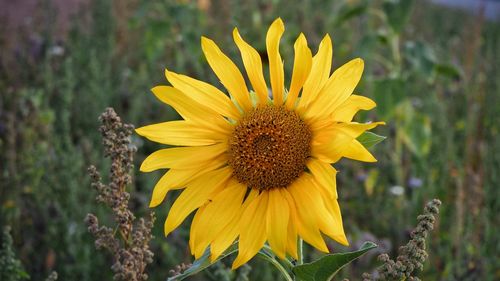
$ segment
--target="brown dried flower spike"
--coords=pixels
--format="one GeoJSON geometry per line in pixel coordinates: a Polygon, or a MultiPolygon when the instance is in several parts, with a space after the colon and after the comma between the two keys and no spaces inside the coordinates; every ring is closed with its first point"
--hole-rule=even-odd
{"type": "Polygon", "coordinates": [[[108,108],[99,118],[102,124],[100,131],[102,135],[105,152],[105,156],[111,158],[111,167],[108,185],[103,183],[100,175],[95,166],[90,166],[88,170],[92,181],[92,185],[98,192],[97,201],[103,203],[111,208],[112,214],[116,225],[111,227],[103,225],[95,214],[88,214],[85,220],[89,231],[96,239],[95,244],[98,249],[105,248],[113,255],[114,263],[111,268],[114,273],[114,280],[139,281],[147,280],[149,276],[145,273],[146,265],[152,262],[153,254],[149,248],[149,242],[152,238],[151,230],[154,222],[154,214],[151,212],[148,220],[141,218],[137,221],[135,216],[129,207],[130,194],[126,190],[127,185],[131,184],[132,180],[130,173],[133,166],[133,158],[136,148],[131,144],[130,137],[133,129],[132,125],[124,124],[112,108],[108,108]]]}

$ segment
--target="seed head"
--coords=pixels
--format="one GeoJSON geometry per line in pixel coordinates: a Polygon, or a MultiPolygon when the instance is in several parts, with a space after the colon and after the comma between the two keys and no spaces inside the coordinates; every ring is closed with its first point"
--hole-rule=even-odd
{"type": "Polygon", "coordinates": [[[310,154],[311,132],[309,128],[295,112],[287,110],[283,107],[269,105],[256,108],[246,114],[235,127],[229,143],[229,164],[233,169],[233,173],[240,182],[251,188],[262,190],[266,190],[274,188],[285,188],[303,173],[306,167],[306,161],[310,154]]]}

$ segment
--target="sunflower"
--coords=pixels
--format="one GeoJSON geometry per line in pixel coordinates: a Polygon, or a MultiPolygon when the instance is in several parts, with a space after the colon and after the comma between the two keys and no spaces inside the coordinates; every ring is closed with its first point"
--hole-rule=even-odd
{"type": "Polygon", "coordinates": [[[238,238],[238,254],[232,266],[236,268],[250,260],[267,242],[275,254],[283,260],[288,255],[297,259],[297,241],[299,237],[321,251],[328,252],[322,233],[343,245],[348,245],[343,226],[336,188],[336,170],[331,165],[343,157],[368,162],[376,161],[372,154],[355,138],[382,123],[352,123],[353,116],[360,110],[370,110],[376,105],[370,98],[352,94],[362,75],[364,64],[359,58],[346,63],[331,74],[332,42],[327,34],[321,42],[317,52],[313,57],[304,35],[300,33],[294,45],[295,54],[290,85],[287,92],[285,85],[283,62],[279,52],[279,43],[284,31],[283,21],[279,18],[271,24],[266,37],[266,44],[269,61],[270,90],[264,77],[260,54],[242,38],[235,27],[233,37],[240,52],[245,70],[253,90],[248,89],[244,77],[236,66],[211,39],[202,37],[201,46],[207,61],[228,92],[229,96],[210,84],[166,70],[166,78],[173,86],[157,86],[151,90],[159,100],[173,107],[184,119],[145,126],[136,130],[138,134],[156,142],[177,147],[158,150],[147,157],[139,169],[146,172],[162,169],[169,169],[154,186],[150,207],[159,206],[169,190],[183,189],[171,207],[164,226],[165,236],[177,228],[192,212],[196,211],[191,224],[189,246],[196,259],[209,247],[212,262],[218,257],[238,238]]]}

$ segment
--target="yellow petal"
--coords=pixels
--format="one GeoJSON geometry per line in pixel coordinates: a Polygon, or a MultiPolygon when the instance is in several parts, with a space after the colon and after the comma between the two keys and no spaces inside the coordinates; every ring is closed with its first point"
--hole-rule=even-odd
{"type": "Polygon", "coordinates": [[[205,37],[202,37],[202,49],[209,64],[217,76],[232,96],[245,112],[251,109],[252,105],[247,87],[244,79],[237,67],[219,48],[215,43],[215,42],[205,37]]]}
{"type": "Polygon", "coordinates": [[[220,121],[224,121],[223,117],[213,110],[197,102],[181,91],[173,87],[169,86],[157,86],[151,89],[151,90],[156,97],[163,102],[171,106],[186,120],[192,120],[203,121],[207,119],[215,120],[220,121]]]}
{"type": "Polygon", "coordinates": [[[308,125],[310,129],[313,134],[313,141],[317,143],[321,143],[329,140],[331,128],[335,126],[338,122],[336,122],[330,119],[319,119],[312,122],[308,122],[311,120],[304,120],[304,122],[308,125]],[[325,137],[328,139],[318,140],[325,137]],[[327,131],[327,133],[324,132],[327,131]]]}
{"type": "Polygon", "coordinates": [[[366,123],[366,124],[351,122],[353,123],[342,123],[336,124],[327,129],[325,129],[321,132],[315,132],[318,134],[314,138],[311,149],[311,155],[324,162],[331,163],[337,162],[348,150],[351,143],[354,140],[365,131],[373,128],[386,123],[382,122],[366,123]]]}
{"type": "Polygon", "coordinates": [[[191,254],[195,255],[195,258],[198,259],[195,254],[195,247],[196,243],[199,238],[203,237],[203,233],[200,231],[199,222],[200,224],[200,219],[207,205],[207,203],[205,203],[205,204],[199,207],[195,214],[191,223],[190,232],[189,242],[189,246],[191,253],[191,254]]]}
{"type": "Polygon", "coordinates": [[[232,127],[227,120],[218,113],[210,108],[195,101],[189,97],[189,96],[177,89],[169,86],[157,86],[151,89],[152,91],[157,98],[163,102],[171,106],[186,120],[191,121],[202,128],[211,129],[211,130],[224,133],[229,134],[232,129],[232,127]]]}
{"type": "Polygon", "coordinates": [[[363,72],[364,66],[363,60],[357,58],[343,65],[334,72],[320,91],[316,99],[309,104],[304,114],[304,118],[311,119],[322,117],[326,118],[330,117],[335,110],[344,102],[346,101],[353,92],[360,79],[363,72]]]}
{"type": "Polygon", "coordinates": [[[269,68],[272,91],[274,103],[276,105],[280,105],[283,103],[284,79],[284,74],[283,63],[279,51],[279,45],[281,37],[284,32],[284,25],[282,20],[278,17],[271,25],[267,33],[266,38],[266,44],[269,61],[269,68]]]}
{"type": "Polygon", "coordinates": [[[193,180],[175,201],[170,210],[164,226],[165,235],[167,235],[181,224],[184,220],[192,211],[206,203],[212,193],[224,187],[232,172],[228,166],[208,173],[193,180]]]}
{"type": "Polygon", "coordinates": [[[261,58],[259,54],[253,47],[243,40],[236,27],[233,31],[233,38],[240,51],[245,68],[248,76],[253,88],[257,95],[260,104],[267,104],[268,96],[268,89],[263,75],[261,58]]]}
{"type": "Polygon", "coordinates": [[[331,238],[343,245],[348,246],[349,244],[344,231],[340,209],[337,199],[329,198],[329,195],[325,191],[325,190],[320,188],[318,184],[316,186],[322,195],[324,204],[328,212],[333,220],[328,225],[324,225],[322,231],[331,238]]]}
{"type": "Polygon", "coordinates": [[[268,191],[269,195],[267,218],[267,226],[268,234],[267,236],[269,244],[274,253],[281,259],[285,259],[286,255],[287,241],[287,234],[289,215],[289,209],[287,201],[282,194],[279,189],[274,188],[268,191]]]}
{"type": "Polygon", "coordinates": [[[239,233],[238,230],[239,230],[238,225],[239,219],[241,215],[242,209],[239,210],[238,218],[230,222],[226,227],[214,240],[210,245],[210,253],[211,251],[210,260],[212,263],[216,261],[218,257],[224,253],[233,243],[236,239],[239,233]]]}
{"type": "Polygon", "coordinates": [[[333,208],[331,214],[332,212],[333,218],[335,223],[333,227],[335,228],[337,234],[331,237],[333,239],[345,246],[349,246],[349,243],[346,237],[345,232],[343,226],[342,218],[340,208],[337,200],[334,200],[332,203],[333,208]]]}
{"type": "Polygon", "coordinates": [[[141,171],[148,172],[163,168],[186,169],[195,169],[206,165],[227,151],[227,144],[223,143],[213,145],[194,147],[179,147],[163,149],[156,151],[147,157],[143,162],[140,168],[141,171]]]}
{"type": "Polygon", "coordinates": [[[243,204],[239,210],[235,211],[236,215],[216,237],[210,245],[211,249],[211,262],[213,262],[234,242],[237,237],[239,233],[239,222],[244,211],[248,206],[258,195],[258,191],[252,189],[246,198],[243,204]]]}
{"type": "Polygon", "coordinates": [[[325,214],[316,212],[317,206],[323,202],[318,202],[309,190],[313,184],[305,174],[305,173],[287,188],[293,198],[297,211],[297,220],[298,224],[297,227],[299,235],[307,242],[319,250],[324,252],[328,252],[328,249],[319,230],[320,230],[321,216],[325,216],[325,214]]]}
{"type": "Polygon", "coordinates": [[[336,176],[337,172],[330,164],[326,163],[314,158],[310,158],[307,163],[307,167],[310,171],[313,177],[317,182],[327,193],[330,198],[334,199],[338,198],[336,186],[336,176]]]}
{"type": "Polygon", "coordinates": [[[297,227],[298,223],[296,207],[292,197],[287,190],[288,189],[279,189],[282,194],[283,198],[287,201],[290,212],[288,225],[287,232],[287,253],[294,258],[298,260],[297,243],[297,227]]]}
{"type": "MultiPolygon", "coordinates": [[[[324,162],[329,163],[334,163],[338,161],[342,156],[342,154],[348,146],[353,140],[354,138],[344,133],[340,130],[336,130],[337,134],[332,135],[329,139],[331,141],[317,144],[313,143],[311,147],[311,155],[316,158],[324,162]]],[[[325,138],[321,138],[322,140],[325,138]]]]}
{"type": "Polygon", "coordinates": [[[303,112],[307,105],[315,99],[319,92],[323,87],[327,80],[330,74],[332,61],[332,43],[330,38],[327,33],[323,39],[320,44],[317,54],[313,58],[311,70],[309,75],[304,85],[301,98],[299,104],[298,108],[299,112],[303,112]]]}
{"type": "Polygon", "coordinates": [[[341,244],[346,245],[346,239],[344,231],[342,225],[342,221],[338,219],[340,215],[340,209],[338,209],[338,203],[336,210],[334,204],[338,201],[328,196],[321,196],[325,194],[321,188],[317,184],[313,180],[309,190],[307,191],[309,194],[311,202],[316,202],[313,207],[314,212],[318,214],[318,221],[320,229],[324,234],[335,240],[340,242],[341,244]]]}
{"type": "Polygon", "coordinates": [[[349,123],[342,123],[336,124],[336,127],[344,133],[354,138],[356,138],[361,135],[364,131],[370,130],[380,125],[385,125],[385,122],[360,123],[355,122],[351,122],[349,123]]]}
{"type": "Polygon", "coordinates": [[[295,55],[293,72],[289,92],[287,96],[286,105],[287,109],[293,109],[297,100],[298,96],[300,90],[304,84],[311,70],[312,62],[312,54],[310,50],[307,45],[307,41],[304,35],[301,33],[296,41],[294,45],[295,55]]]}
{"type": "Polygon", "coordinates": [[[226,226],[239,214],[247,187],[232,178],[225,189],[218,194],[214,196],[213,200],[207,205],[202,215],[198,224],[198,228],[201,233],[196,240],[195,251],[195,257],[197,258],[202,255],[207,247],[226,226]]]}
{"type": "Polygon", "coordinates": [[[331,118],[332,120],[340,122],[351,122],[355,114],[360,110],[368,110],[373,109],[376,105],[374,101],[366,97],[357,95],[352,95],[333,112],[331,118]]]}
{"type": "Polygon", "coordinates": [[[166,69],[165,72],[165,76],[172,85],[187,95],[192,99],[201,104],[205,105],[222,115],[236,120],[239,118],[240,114],[237,108],[231,100],[225,94],[215,87],[209,84],[187,76],[171,72],[166,69]]]}
{"type": "Polygon", "coordinates": [[[149,206],[151,208],[155,207],[162,203],[169,190],[183,188],[191,181],[197,177],[221,167],[223,165],[226,163],[226,156],[222,155],[217,158],[209,162],[205,165],[194,169],[189,169],[185,170],[181,169],[171,169],[163,175],[154,187],[151,199],[149,206]]]}
{"type": "Polygon", "coordinates": [[[376,158],[358,141],[357,140],[353,140],[343,152],[341,156],[355,160],[366,162],[377,162],[376,158]]]}
{"type": "Polygon", "coordinates": [[[243,213],[239,225],[239,230],[240,234],[239,238],[238,249],[239,249],[237,258],[233,261],[232,268],[233,270],[250,260],[263,246],[266,240],[267,235],[266,220],[268,201],[268,192],[262,192],[259,196],[250,203],[243,213]]]}
{"type": "Polygon", "coordinates": [[[198,124],[182,120],[180,121],[172,121],[149,125],[136,129],[136,133],[147,138],[152,141],[164,144],[179,146],[205,146],[227,141],[228,138],[232,130],[232,126],[227,123],[227,128],[218,127],[215,131],[216,125],[211,128],[201,126],[198,124]]]}
{"type": "Polygon", "coordinates": [[[333,198],[333,197],[330,192],[315,179],[314,179],[313,183],[314,183],[317,189],[323,198],[323,202],[325,207],[333,219],[333,213],[334,209],[333,208],[333,202],[337,200],[338,199],[333,198]]]}

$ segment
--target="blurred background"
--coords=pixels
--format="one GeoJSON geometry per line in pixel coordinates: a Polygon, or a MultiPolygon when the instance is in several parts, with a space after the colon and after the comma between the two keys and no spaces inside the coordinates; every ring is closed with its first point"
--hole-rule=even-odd
{"type": "MultiPolygon", "coordinates": [[[[233,0],[163,1],[128,0],[0,0],[0,226],[11,226],[13,239],[12,250],[22,264],[18,279],[42,280],[54,269],[62,280],[111,280],[111,257],[95,249],[93,239],[82,220],[89,211],[105,217],[109,210],[96,203],[86,168],[93,163],[106,175],[110,161],[104,160],[97,117],[106,107],[113,106],[123,120],[136,126],[181,118],[174,111],[156,100],[149,90],[153,86],[167,83],[163,75],[164,67],[221,86],[201,54],[200,35],[212,38],[241,66],[239,54],[232,41],[231,30],[237,25],[244,37],[265,56],[265,34],[270,23],[278,16],[284,20],[287,29],[280,45],[289,79],[293,60],[293,42],[300,32],[304,32],[314,53],[324,33],[330,33],[334,42],[334,68],[357,56],[365,60],[365,73],[356,92],[376,100],[377,109],[357,116],[358,121],[384,120],[388,125],[375,129],[376,133],[388,138],[371,150],[379,160],[376,164],[342,160],[337,166],[339,194],[346,230],[354,250],[367,240],[380,244],[378,249],[342,272],[352,280],[361,280],[361,274],[377,266],[376,255],[383,251],[395,255],[399,246],[405,244],[426,201],[436,197],[443,201],[439,223],[428,241],[430,257],[420,275],[423,280],[500,280],[500,238],[498,234],[500,205],[500,92],[500,1],[463,0],[459,1],[307,0],[237,1],[233,0]]],[[[155,209],[157,217],[151,246],[156,258],[147,271],[151,280],[165,280],[169,270],[179,263],[192,261],[187,245],[189,222],[166,239],[162,233],[163,223],[176,192],[172,192],[161,206],[155,209]]],[[[160,146],[135,136],[132,141],[137,145],[131,206],[137,215],[146,214],[152,188],[161,173],[144,174],[137,171],[141,160],[160,146]]],[[[227,274],[229,261],[224,261],[190,280],[231,280],[221,276],[237,278],[238,273],[227,274]]],[[[252,260],[250,280],[279,280],[274,269],[260,260],[252,260]]],[[[320,254],[306,247],[306,261],[320,254]]],[[[349,250],[330,241],[333,251],[349,250]]]]}

